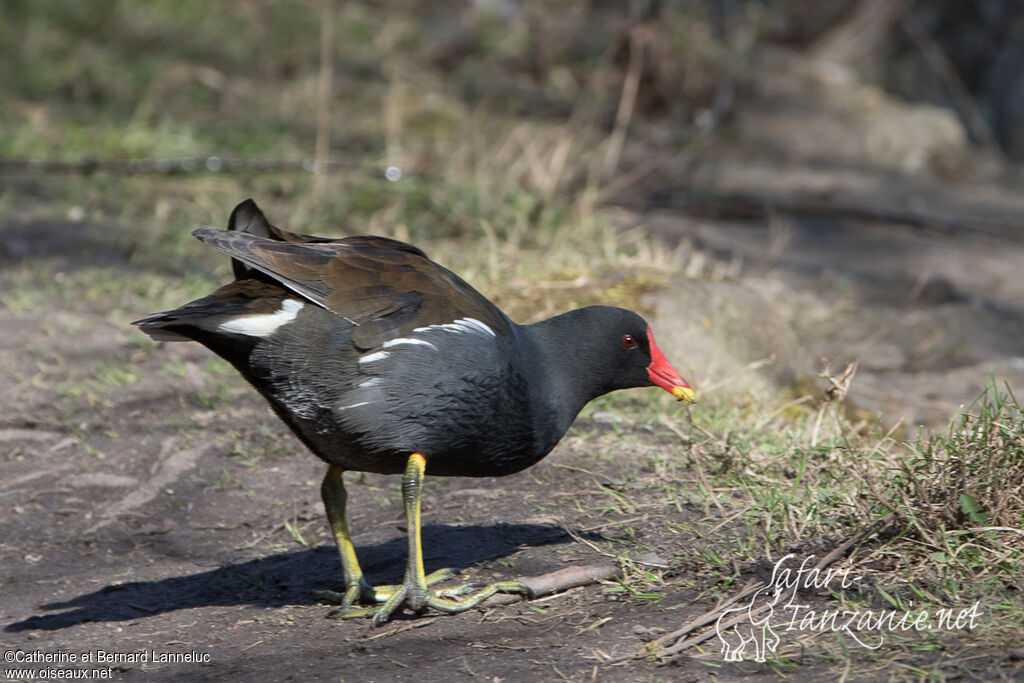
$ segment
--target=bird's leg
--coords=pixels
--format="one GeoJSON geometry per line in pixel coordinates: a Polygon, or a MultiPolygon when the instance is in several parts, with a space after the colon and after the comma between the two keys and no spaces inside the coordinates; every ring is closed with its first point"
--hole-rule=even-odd
{"type": "Polygon", "coordinates": [[[450,588],[438,590],[432,588],[424,570],[421,539],[421,496],[426,464],[425,456],[414,452],[409,458],[402,482],[402,490],[408,533],[408,560],[404,581],[379,607],[364,609],[349,609],[338,615],[346,618],[372,615],[375,626],[384,624],[403,605],[420,614],[430,607],[446,613],[456,613],[471,609],[498,592],[530,594],[528,587],[519,582],[499,582],[488,585],[464,599],[452,599],[472,591],[476,587],[471,584],[464,584],[450,588]]]}
{"type": "MultiPolygon", "coordinates": [[[[316,591],[314,596],[318,599],[340,605],[342,611],[349,609],[354,604],[373,604],[386,601],[399,587],[389,585],[373,587],[364,578],[351,538],[346,516],[347,494],[343,480],[343,468],[330,464],[321,486],[321,494],[340,557],[346,589],[344,593],[328,590],[316,591]]],[[[426,577],[429,585],[452,578],[454,572],[446,569],[434,572],[426,577]]]]}
{"type": "Polygon", "coordinates": [[[347,493],[344,486],[342,468],[332,464],[328,469],[321,486],[321,494],[340,557],[346,588],[344,595],[331,591],[318,591],[315,597],[340,604],[342,610],[347,609],[355,602],[373,604],[376,600],[375,590],[365,581],[351,538],[346,517],[347,493]]]}

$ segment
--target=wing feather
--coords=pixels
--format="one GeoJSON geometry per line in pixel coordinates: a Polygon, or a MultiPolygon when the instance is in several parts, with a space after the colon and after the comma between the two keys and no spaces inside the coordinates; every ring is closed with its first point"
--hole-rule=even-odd
{"type": "Polygon", "coordinates": [[[241,231],[223,231],[209,226],[194,231],[193,235],[249,267],[255,269],[312,302],[352,322],[355,326],[352,337],[357,347],[370,350],[390,339],[408,334],[416,327],[447,323],[460,318],[476,318],[499,333],[507,333],[509,321],[500,310],[458,276],[432,261],[418,248],[399,241],[377,236],[361,236],[330,240],[297,235],[274,228],[265,237],[241,231]]]}

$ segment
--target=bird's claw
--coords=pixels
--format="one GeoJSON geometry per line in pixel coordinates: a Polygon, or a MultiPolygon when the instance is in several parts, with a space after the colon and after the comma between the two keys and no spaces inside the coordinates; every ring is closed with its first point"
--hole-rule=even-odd
{"type": "Polygon", "coordinates": [[[415,582],[405,582],[379,606],[339,610],[331,615],[342,619],[372,617],[374,626],[382,626],[404,606],[419,614],[431,609],[448,614],[459,613],[474,608],[496,593],[518,593],[530,598],[532,591],[522,582],[509,581],[489,584],[467,583],[441,589],[436,589],[419,585],[415,582]]]}
{"type": "MultiPolygon", "coordinates": [[[[372,605],[385,603],[404,587],[404,584],[392,585],[371,586],[361,577],[358,582],[351,585],[343,592],[328,590],[318,590],[313,592],[314,599],[323,602],[338,605],[337,609],[331,611],[327,616],[333,618],[353,618],[367,616],[378,609],[372,605]],[[353,605],[367,605],[372,607],[366,608],[353,608],[353,605]]],[[[428,587],[455,577],[456,573],[453,569],[443,568],[426,575],[425,580],[428,587]]],[[[452,597],[472,592],[473,588],[485,585],[481,583],[469,583],[438,591],[440,597],[452,597]]]]}
{"type": "Polygon", "coordinates": [[[316,600],[339,605],[338,611],[344,611],[350,609],[353,604],[372,604],[385,601],[390,596],[390,592],[383,596],[379,594],[391,588],[391,592],[396,588],[392,586],[371,587],[364,579],[360,578],[358,582],[351,583],[343,593],[331,590],[322,590],[314,591],[313,596],[316,600]]]}

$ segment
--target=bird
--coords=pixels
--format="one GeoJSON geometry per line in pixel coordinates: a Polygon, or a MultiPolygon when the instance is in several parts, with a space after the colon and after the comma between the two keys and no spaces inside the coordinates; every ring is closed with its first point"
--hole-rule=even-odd
{"type": "Polygon", "coordinates": [[[234,280],[207,296],[132,323],[156,341],[196,341],[227,361],[260,393],[299,440],[328,465],[320,493],[339,554],[345,586],[344,593],[326,592],[341,607],[332,614],[344,618],[370,617],[379,626],[401,611],[456,613],[471,609],[498,591],[531,597],[529,588],[518,580],[435,588],[455,575],[448,568],[425,575],[421,539],[421,494],[425,475],[485,477],[511,475],[538,462],[554,448],[585,404],[611,390],[658,386],[682,401],[694,402],[695,393],[657,346],[650,326],[635,312],[608,306],[587,306],[531,324],[518,325],[468,283],[412,245],[383,236],[352,236],[334,239],[292,233],[272,225],[251,198],[233,208],[226,230],[202,226],[191,234],[231,258],[234,280]],[[360,567],[346,518],[345,471],[400,474],[408,542],[408,560],[402,584],[391,586],[370,586],[360,567]]]}

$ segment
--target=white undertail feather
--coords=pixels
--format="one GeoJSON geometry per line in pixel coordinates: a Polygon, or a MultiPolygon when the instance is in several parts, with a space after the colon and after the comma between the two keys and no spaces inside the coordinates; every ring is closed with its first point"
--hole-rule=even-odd
{"type": "Polygon", "coordinates": [[[281,302],[281,308],[274,313],[250,315],[235,317],[223,320],[216,324],[216,331],[239,334],[256,337],[266,337],[273,333],[282,326],[294,320],[305,304],[297,300],[287,299],[281,302]]]}

